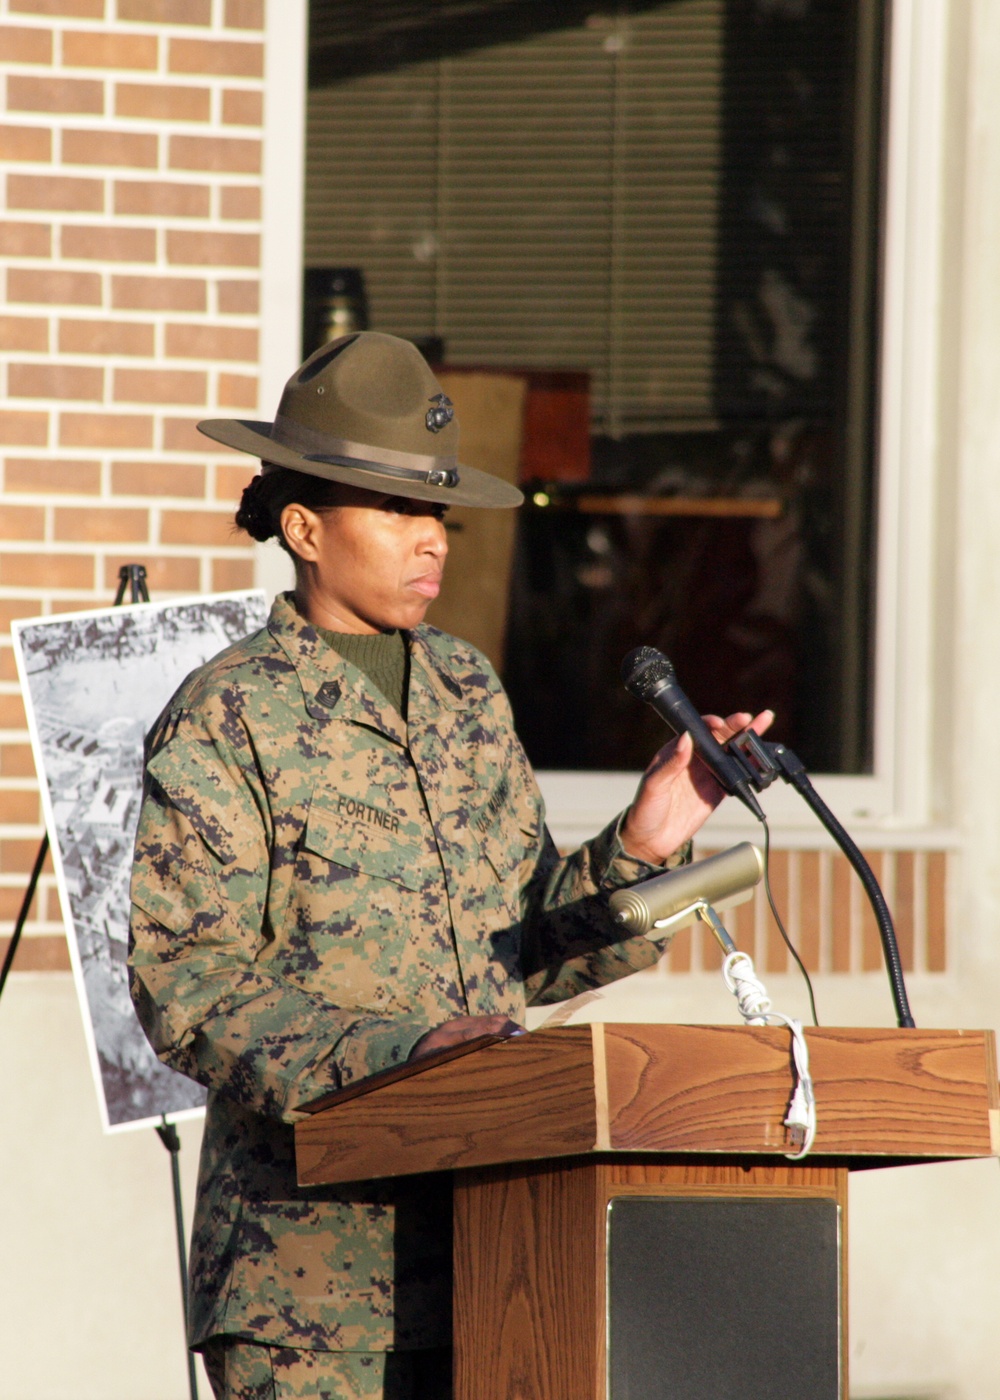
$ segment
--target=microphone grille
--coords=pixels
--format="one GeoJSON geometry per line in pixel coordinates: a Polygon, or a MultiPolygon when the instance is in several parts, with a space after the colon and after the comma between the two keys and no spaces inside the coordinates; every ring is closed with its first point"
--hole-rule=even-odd
{"type": "Polygon", "coordinates": [[[624,659],[621,666],[621,678],[627,690],[638,698],[645,701],[650,699],[663,681],[672,681],[675,675],[673,666],[665,655],[657,649],[648,646],[644,646],[633,650],[624,659]]]}

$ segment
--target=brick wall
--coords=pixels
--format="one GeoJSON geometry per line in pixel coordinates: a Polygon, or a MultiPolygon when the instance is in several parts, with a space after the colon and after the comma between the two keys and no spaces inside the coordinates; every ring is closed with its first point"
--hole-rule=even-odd
{"type": "MultiPolygon", "coordinates": [[[[42,831],[37,787],[8,632],[14,618],[108,605],[123,561],[146,564],[152,598],[251,586],[254,566],[247,538],[231,533],[232,507],[255,464],[218,449],[194,430],[197,419],[258,410],[260,236],[264,43],[263,0],[0,0],[0,177],[2,181],[0,303],[0,455],[0,932],[14,919],[42,831]]],[[[46,873],[16,968],[68,967],[56,890],[46,873]]]]}
{"type": "MultiPolygon", "coordinates": [[[[827,850],[776,850],[770,854],[770,881],[774,899],[791,940],[808,972],[853,974],[882,971],[885,961],[874,913],[858,879],[843,854],[827,850]]],[[[948,855],[946,851],[881,849],[864,851],[892,912],[903,969],[908,973],[941,973],[947,969],[948,855]]],[[[723,913],[722,920],[740,949],[753,957],[761,975],[794,971],[792,960],[769,911],[762,883],[750,900],[723,913]]],[[[677,933],[661,966],[666,974],[721,968],[722,957],[717,941],[705,925],[699,924],[677,933]]],[[[715,852],[696,848],[697,859],[715,852]]]]}

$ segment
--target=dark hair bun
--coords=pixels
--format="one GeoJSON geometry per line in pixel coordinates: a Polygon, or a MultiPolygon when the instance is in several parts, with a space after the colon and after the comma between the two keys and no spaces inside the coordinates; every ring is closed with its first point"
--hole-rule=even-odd
{"type": "Polygon", "coordinates": [[[235,524],[260,543],[273,537],[276,533],[273,517],[270,493],[265,486],[265,479],[263,475],[256,475],[244,489],[239,506],[235,515],[235,524]]]}

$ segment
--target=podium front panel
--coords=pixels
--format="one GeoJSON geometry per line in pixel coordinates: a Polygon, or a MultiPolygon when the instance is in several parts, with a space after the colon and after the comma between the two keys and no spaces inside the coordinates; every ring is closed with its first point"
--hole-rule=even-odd
{"type": "Polygon", "coordinates": [[[811,1400],[846,1400],[846,1304],[843,1256],[846,1233],[847,1169],[826,1164],[722,1158],[658,1160],[610,1155],[457,1173],[455,1187],[455,1400],[717,1400],[724,1395],[752,1395],[754,1400],[801,1395],[811,1400]],[[757,1367],[768,1365],[767,1390],[757,1367]]]}
{"type": "Polygon", "coordinates": [[[669,1396],[671,1400],[717,1400],[718,1396],[752,1394],[755,1400],[785,1400],[790,1395],[808,1396],[810,1400],[841,1400],[841,1210],[833,1199],[630,1196],[613,1198],[609,1203],[607,1233],[608,1400],[669,1396]]]}

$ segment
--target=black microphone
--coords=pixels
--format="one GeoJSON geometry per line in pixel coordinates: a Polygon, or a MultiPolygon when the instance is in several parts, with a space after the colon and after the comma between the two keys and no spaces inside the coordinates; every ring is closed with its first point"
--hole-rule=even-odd
{"type": "Polygon", "coordinates": [[[676,734],[690,733],[698,756],[727,792],[738,797],[759,821],[765,821],[765,815],[754,795],[745,771],[740,763],[723,749],[677,682],[673,666],[663,653],[651,647],[639,647],[624,657],[621,669],[623,683],[629,692],[649,704],[676,734]]]}

